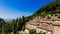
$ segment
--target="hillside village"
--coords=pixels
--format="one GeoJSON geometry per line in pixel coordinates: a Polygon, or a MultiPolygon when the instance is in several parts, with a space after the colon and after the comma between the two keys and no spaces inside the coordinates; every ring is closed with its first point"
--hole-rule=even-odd
{"type": "Polygon", "coordinates": [[[34,29],[38,32],[38,33],[42,31],[43,33],[50,34],[59,34],[60,32],[60,19],[58,18],[56,17],[58,16],[51,16],[51,18],[49,19],[38,17],[31,21],[29,21],[26,25],[26,29],[25,30],[27,34],[29,31],[29,30],[34,29]]]}

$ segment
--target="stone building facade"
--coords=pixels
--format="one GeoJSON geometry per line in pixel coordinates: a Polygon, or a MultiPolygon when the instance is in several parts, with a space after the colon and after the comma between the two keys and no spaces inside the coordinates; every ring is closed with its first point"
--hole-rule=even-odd
{"type": "Polygon", "coordinates": [[[44,33],[45,32],[47,34],[59,34],[60,32],[60,19],[56,18],[58,17],[53,16],[49,19],[41,18],[39,17],[34,19],[34,20],[27,22],[25,32],[26,33],[28,34],[29,30],[34,29],[38,32],[38,33],[42,31],[44,33]]]}

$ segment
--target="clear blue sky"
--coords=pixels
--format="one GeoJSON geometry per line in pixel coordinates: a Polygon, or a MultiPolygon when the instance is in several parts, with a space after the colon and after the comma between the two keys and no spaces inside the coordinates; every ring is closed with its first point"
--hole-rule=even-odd
{"type": "Polygon", "coordinates": [[[54,1],[52,0],[0,0],[0,17],[3,18],[15,18],[20,17],[24,15],[25,16],[31,15],[38,10],[38,9],[47,4],[50,2],[54,1]]]}

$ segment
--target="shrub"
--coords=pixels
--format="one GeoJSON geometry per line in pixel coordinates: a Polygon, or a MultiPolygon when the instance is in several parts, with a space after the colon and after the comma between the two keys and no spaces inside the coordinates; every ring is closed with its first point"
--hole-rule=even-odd
{"type": "Polygon", "coordinates": [[[29,34],[37,34],[36,30],[33,30],[33,29],[29,31],[29,34]]]}
{"type": "Polygon", "coordinates": [[[60,18],[60,15],[57,17],[60,18]]]}
{"type": "Polygon", "coordinates": [[[47,19],[50,19],[50,16],[47,16],[47,19]]]}

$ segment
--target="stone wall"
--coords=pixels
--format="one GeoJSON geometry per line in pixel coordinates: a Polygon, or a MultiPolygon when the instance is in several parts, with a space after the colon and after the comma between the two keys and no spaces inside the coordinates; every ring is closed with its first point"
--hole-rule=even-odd
{"type": "Polygon", "coordinates": [[[60,34],[60,26],[53,26],[53,34],[60,34]]]}

